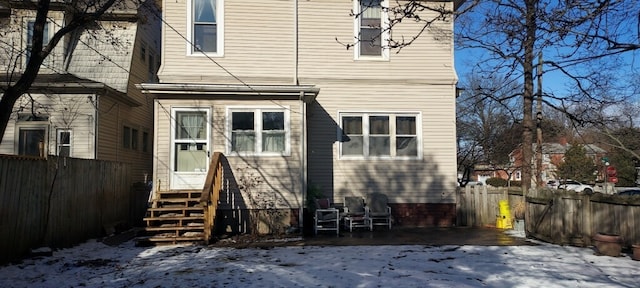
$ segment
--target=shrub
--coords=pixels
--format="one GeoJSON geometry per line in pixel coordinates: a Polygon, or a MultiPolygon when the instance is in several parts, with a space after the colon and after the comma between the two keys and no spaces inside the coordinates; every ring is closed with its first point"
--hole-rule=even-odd
{"type": "Polygon", "coordinates": [[[494,177],[493,177],[486,180],[486,184],[489,185],[496,187],[506,187],[507,185],[507,180],[505,179],[494,177]]]}

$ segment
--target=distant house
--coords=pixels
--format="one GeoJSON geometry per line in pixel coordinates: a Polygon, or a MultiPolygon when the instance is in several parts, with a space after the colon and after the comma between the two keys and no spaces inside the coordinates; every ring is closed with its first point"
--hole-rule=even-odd
{"type": "MultiPolygon", "coordinates": [[[[557,179],[557,166],[564,161],[564,155],[571,145],[565,141],[558,143],[542,143],[542,180],[545,181],[552,179],[557,179]]],[[[514,172],[512,176],[511,180],[521,180],[521,169],[523,161],[522,160],[522,150],[520,147],[509,153],[510,161],[510,167],[512,167],[514,172]]],[[[601,158],[606,155],[606,151],[594,144],[584,144],[583,146],[587,156],[593,159],[594,164],[598,164],[601,158]]],[[[535,152],[532,160],[532,164],[535,165],[535,152]]],[[[533,144],[533,151],[536,151],[536,144],[533,144]]]]}
{"type": "MultiPolygon", "coordinates": [[[[251,187],[252,194],[270,199],[271,206],[291,213],[290,225],[295,226],[304,205],[308,186],[316,188],[333,203],[341,204],[346,196],[366,196],[377,191],[388,195],[396,225],[423,226],[449,226],[455,223],[456,197],[456,159],[455,98],[457,78],[453,61],[453,19],[439,20],[410,46],[397,53],[387,48],[388,7],[398,3],[390,0],[364,1],[325,0],[321,1],[189,0],[163,2],[164,25],[162,48],[164,55],[158,83],[141,83],[140,89],[154,98],[154,193],[176,190],[202,189],[208,170],[208,164],[214,152],[223,152],[237,181],[257,179],[251,187]],[[336,40],[346,43],[361,39],[353,48],[347,49],[336,40]],[[351,14],[363,12],[359,18],[351,14]]],[[[242,199],[225,195],[223,209],[247,209],[252,197],[245,189],[242,199]]],[[[404,20],[393,33],[413,35],[420,32],[420,24],[404,20]]],[[[452,9],[455,1],[425,1],[452,9]]]]}
{"type": "MultiPolygon", "coordinates": [[[[72,32],[63,38],[44,62],[39,74],[28,93],[20,98],[14,106],[12,115],[0,147],[0,153],[43,157],[53,155],[126,162],[131,164],[134,181],[151,180],[153,131],[152,104],[134,85],[138,83],[156,81],[156,72],[160,62],[160,28],[158,18],[151,15],[159,12],[151,2],[138,9],[115,9],[93,27],[72,32]]],[[[35,6],[29,1],[0,1],[0,51],[0,87],[5,87],[19,79],[28,59],[35,16],[35,6]]],[[[56,31],[65,25],[66,1],[52,1],[45,28],[44,40],[46,44],[56,31]]]]}

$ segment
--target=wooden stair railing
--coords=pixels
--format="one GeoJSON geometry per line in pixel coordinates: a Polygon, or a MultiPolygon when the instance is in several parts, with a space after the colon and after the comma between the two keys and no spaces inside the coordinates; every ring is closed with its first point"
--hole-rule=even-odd
{"type": "Polygon", "coordinates": [[[157,197],[154,198],[151,206],[147,208],[147,213],[144,219],[146,223],[144,234],[137,238],[137,245],[149,245],[191,243],[209,243],[212,238],[220,191],[222,190],[223,176],[222,153],[215,152],[211,161],[203,190],[181,190],[155,191],[157,197]]]}
{"type": "Polygon", "coordinates": [[[200,203],[204,211],[204,239],[205,243],[209,243],[212,238],[214,227],[217,207],[223,182],[223,169],[222,160],[224,156],[221,152],[215,152],[211,160],[204,186],[200,199],[200,203]]]}

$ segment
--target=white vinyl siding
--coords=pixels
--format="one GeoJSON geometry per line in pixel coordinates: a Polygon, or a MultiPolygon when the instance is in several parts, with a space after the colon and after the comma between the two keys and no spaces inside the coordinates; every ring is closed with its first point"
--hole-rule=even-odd
{"type": "Polygon", "coordinates": [[[421,159],[421,154],[420,148],[422,136],[420,135],[418,126],[421,120],[419,113],[352,113],[346,112],[340,114],[340,121],[341,125],[339,133],[340,145],[340,155],[341,159],[421,159]]]}

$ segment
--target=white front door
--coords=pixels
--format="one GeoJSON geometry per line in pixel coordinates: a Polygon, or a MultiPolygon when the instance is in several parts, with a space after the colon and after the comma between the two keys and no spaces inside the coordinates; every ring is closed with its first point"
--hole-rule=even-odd
{"type": "Polygon", "coordinates": [[[210,149],[210,108],[174,108],[172,111],[171,139],[172,137],[171,160],[171,181],[170,185],[171,189],[202,189],[204,184],[209,163],[210,149]]]}

